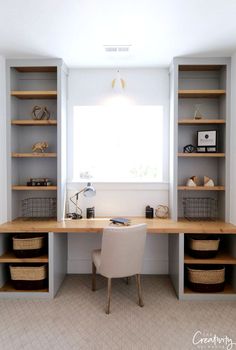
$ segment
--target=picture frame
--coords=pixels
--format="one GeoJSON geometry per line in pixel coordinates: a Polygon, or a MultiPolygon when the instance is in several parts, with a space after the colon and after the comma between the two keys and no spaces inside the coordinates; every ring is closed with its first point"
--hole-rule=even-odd
{"type": "Polygon", "coordinates": [[[217,131],[215,130],[209,130],[205,131],[198,131],[197,134],[197,146],[200,147],[215,147],[216,149],[217,141],[217,131]]]}

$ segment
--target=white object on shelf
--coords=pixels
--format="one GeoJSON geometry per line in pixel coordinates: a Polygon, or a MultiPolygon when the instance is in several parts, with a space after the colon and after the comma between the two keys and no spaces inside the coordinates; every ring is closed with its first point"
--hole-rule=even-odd
{"type": "Polygon", "coordinates": [[[214,187],[215,185],[213,180],[207,176],[204,176],[204,186],[210,187],[214,187]]]}

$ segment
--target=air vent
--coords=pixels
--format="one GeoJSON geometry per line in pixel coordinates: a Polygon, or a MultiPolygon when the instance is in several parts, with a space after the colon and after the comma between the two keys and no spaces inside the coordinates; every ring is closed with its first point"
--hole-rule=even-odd
{"type": "Polygon", "coordinates": [[[131,46],[132,45],[104,45],[104,48],[106,52],[111,53],[129,53],[131,46]]]}

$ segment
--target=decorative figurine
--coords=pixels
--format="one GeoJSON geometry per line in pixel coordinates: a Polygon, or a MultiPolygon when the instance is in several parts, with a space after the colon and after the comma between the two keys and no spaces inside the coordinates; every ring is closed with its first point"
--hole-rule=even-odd
{"type": "Polygon", "coordinates": [[[32,147],[32,151],[35,152],[39,152],[44,153],[45,151],[48,147],[48,143],[46,142],[37,142],[39,143],[35,143],[32,147]]]}
{"type": "Polygon", "coordinates": [[[156,217],[161,218],[168,218],[169,213],[169,209],[168,206],[162,205],[158,205],[156,209],[155,208],[155,213],[156,217]]]}
{"type": "Polygon", "coordinates": [[[186,153],[192,153],[196,151],[196,147],[191,144],[189,144],[183,147],[183,152],[186,153]]]}
{"type": "Polygon", "coordinates": [[[194,117],[195,120],[199,120],[204,118],[204,115],[201,113],[200,108],[201,105],[200,104],[196,104],[195,106],[194,117]]]}
{"type": "Polygon", "coordinates": [[[204,176],[204,186],[209,187],[214,187],[215,185],[214,186],[214,181],[210,178],[208,176],[204,176]]]}
{"type": "Polygon", "coordinates": [[[33,107],[31,114],[33,119],[36,120],[49,120],[50,118],[50,113],[47,108],[47,106],[41,107],[36,105],[36,106],[33,107]]]}
{"type": "Polygon", "coordinates": [[[186,186],[191,187],[196,187],[198,184],[198,178],[197,176],[194,176],[190,177],[187,181],[186,186]]]}

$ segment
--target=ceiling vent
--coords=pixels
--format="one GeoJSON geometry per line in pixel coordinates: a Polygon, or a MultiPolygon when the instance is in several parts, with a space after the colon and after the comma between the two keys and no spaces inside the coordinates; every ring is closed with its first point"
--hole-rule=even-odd
{"type": "Polygon", "coordinates": [[[104,45],[105,52],[110,53],[129,53],[130,51],[131,45],[104,45]]]}

